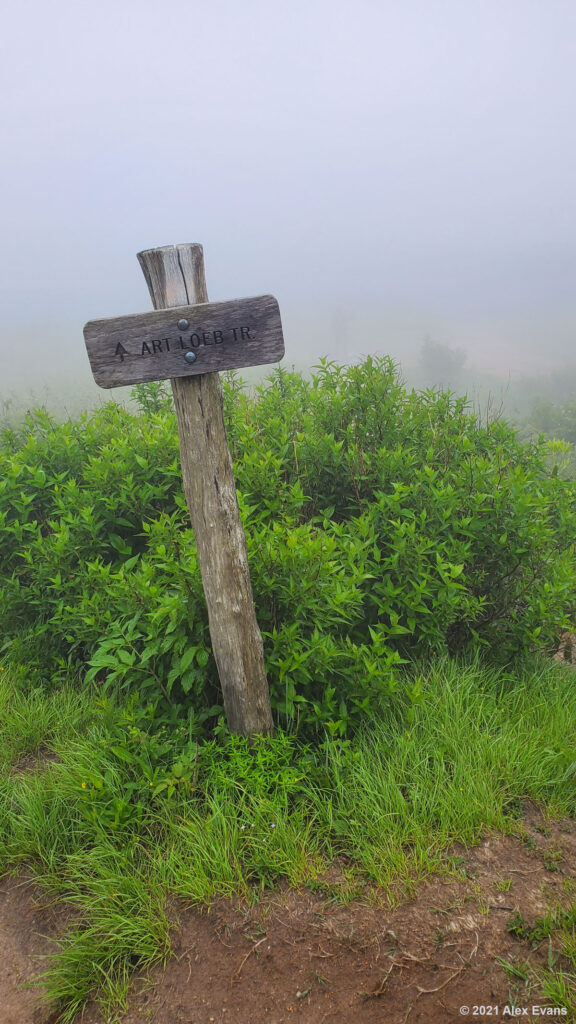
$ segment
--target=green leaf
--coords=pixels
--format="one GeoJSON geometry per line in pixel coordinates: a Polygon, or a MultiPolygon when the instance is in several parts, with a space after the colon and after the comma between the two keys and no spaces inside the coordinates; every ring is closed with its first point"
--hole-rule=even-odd
{"type": "Polygon", "coordinates": [[[117,746],[111,746],[110,748],[111,752],[115,754],[119,759],[127,763],[133,764],[137,760],[133,754],[125,748],[117,746]]]}
{"type": "Polygon", "coordinates": [[[182,655],[179,662],[179,671],[182,675],[192,662],[197,652],[197,647],[190,646],[182,655]]]}

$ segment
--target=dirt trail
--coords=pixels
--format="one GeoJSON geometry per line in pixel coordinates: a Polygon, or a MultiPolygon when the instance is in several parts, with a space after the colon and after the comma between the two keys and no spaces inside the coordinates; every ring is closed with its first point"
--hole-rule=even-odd
{"type": "Polygon", "coordinates": [[[52,905],[44,893],[27,876],[9,877],[0,880],[0,1021],[4,1024],[48,1024],[50,1016],[44,1005],[44,990],[40,984],[29,985],[45,968],[45,957],[58,949],[58,937],[64,934],[70,921],[70,909],[61,905],[52,905]]]}
{"type": "MultiPolygon", "coordinates": [[[[477,1019],[473,1006],[500,1007],[482,1016],[493,1021],[510,1021],[505,1006],[529,1007],[528,1019],[533,1020],[532,1005],[545,1005],[536,989],[526,990],[523,981],[512,979],[496,961],[547,963],[548,941],[535,948],[508,932],[508,922],[516,911],[530,922],[568,901],[567,889],[576,892],[576,822],[545,822],[537,809],[527,805],[523,840],[493,835],[462,855],[462,880],[436,875],[420,885],[416,896],[392,909],[371,904],[338,905],[308,891],[277,890],[251,907],[220,901],[204,912],[178,906],[172,957],[166,967],[135,978],[123,1024],[285,1024],[296,1020],[306,1024],[432,1024],[477,1019]]],[[[68,909],[44,906],[38,888],[8,879],[0,887],[0,1003],[2,1024],[55,1024],[38,991],[23,991],[21,985],[42,968],[42,955],[54,950],[55,938],[66,929],[68,909]]],[[[90,1006],[77,1024],[106,1024],[96,1006],[90,1006]]]]}

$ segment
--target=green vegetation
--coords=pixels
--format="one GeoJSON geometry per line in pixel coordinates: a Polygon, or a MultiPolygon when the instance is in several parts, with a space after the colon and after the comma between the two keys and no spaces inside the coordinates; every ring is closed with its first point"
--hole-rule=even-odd
{"type": "Polygon", "coordinates": [[[509,922],[509,931],[535,948],[543,943],[547,944],[547,967],[536,967],[527,962],[511,962],[500,959],[500,963],[508,973],[514,984],[514,993],[520,994],[520,982],[522,986],[520,1001],[528,1002],[535,992],[548,1004],[566,1009],[566,1020],[573,1020],[576,1015],[576,903],[572,903],[569,909],[559,908],[530,923],[517,912],[509,922]]]}
{"type": "Polygon", "coordinates": [[[553,438],[561,439],[573,446],[576,442],[576,402],[569,401],[558,404],[542,399],[538,399],[533,402],[527,415],[521,424],[522,432],[528,436],[543,434],[553,438]]]}
{"type": "Polygon", "coordinates": [[[547,439],[550,446],[550,466],[555,466],[557,472],[572,480],[576,478],[576,455],[574,449],[576,438],[576,403],[572,400],[557,404],[539,397],[532,402],[526,415],[518,419],[517,425],[519,437],[531,441],[538,440],[541,444],[547,439]]]}
{"type": "MultiPolygon", "coordinates": [[[[530,649],[551,647],[574,608],[576,569],[573,552],[576,523],[572,486],[548,466],[546,446],[520,443],[512,429],[500,421],[481,427],[462,399],[438,392],[407,393],[390,360],[371,361],[346,369],[324,363],[311,381],[278,369],[252,400],[232,377],[226,396],[227,423],[247,537],[258,619],[263,631],[273,707],[277,722],[304,737],[350,734],[383,696],[394,702],[400,664],[439,654],[462,655],[481,649],[487,659],[506,665],[530,649]]],[[[110,691],[138,693],[166,724],[181,720],[195,736],[214,726],[222,712],[193,540],[182,496],[174,418],[160,387],[149,385],[137,394],[145,416],[133,414],[112,404],[82,420],[58,424],[42,412],[3,432],[0,453],[0,592],[4,652],[54,681],[83,673],[110,691]]]]}
{"type": "Polygon", "coordinates": [[[135,389],[139,413],[110,404],[87,417],[59,424],[41,410],[0,432],[0,591],[3,668],[0,673],[0,859],[3,872],[29,865],[42,886],[74,909],[74,925],[47,973],[48,991],[70,1021],[94,991],[109,1005],[122,1005],[131,969],[164,960],[169,950],[168,896],[199,904],[238,894],[252,898],[283,879],[344,899],[377,892],[399,899],[432,870],[452,867],[445,851],[452,841],[474,842],[487,828],[515,831],[522,797],[545,802],[551,813],[575,813],[576,693],[571,670],[541,660],[573,620],[576,590],[574,485],[549,460],[549,445],[521,441],[505,422],[479,424],[464,400],[446,393],[405,391],[389,359],[344,369],[324,362],[310,381],[280,369],[250,398],[233,375],[226,381],[226,415],[277,728],[276,736],[252,742],[229,735],[224,723],[194,544],[181,491],[176,428],[170,399],[160,384],[135,389]]]}
{"type": "Polygon", "coordinates": [[[394,899],[413,893],[418,881],[432,870],[450,868],[451,861],[442,859],[451,840],[474,841],[489,827],[511,832],[522,827],[517,816],[521,796],[547,802],[551,813],[575,813],[576,694],[570,669],[554,666],[534,667],[517,676],[445,659],[433,669],[400,677],[393,714],[384,700],[352,741],[327,738],[317,749],[283,732],[249,746],[244,739],[223,734],[218,739],[197,741],[184,735],[182,725],[158,729],[150,709],[64,690],[38,699],[38,693],[9,670],[0,672],[0,701],[4,709],[0,737],[0,856],[4,872],[26,862],[42,886],[74,908],[79,917],[47,973],[48,992],[65,1008],[68,1021],[94,991],[110,1003],[121,1004],[131,969],[164,960],[169,950],[169,926],[164,905],[169,894],[193,903],[208,903],[219,895],[250,895],[285,878],[346,900],[377,885],[394,899]],[[336,861],[341,869],[337,880],[327,869],[336,861]],[[36,764],[22,757],[39,755],[36,764]]]}

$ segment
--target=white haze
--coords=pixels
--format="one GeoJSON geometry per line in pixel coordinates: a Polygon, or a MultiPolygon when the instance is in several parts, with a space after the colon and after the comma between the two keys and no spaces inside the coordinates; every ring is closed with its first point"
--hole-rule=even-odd
{"type": "Polygon", "coordinates": [[[2,230],[0,286],[0,395],[49,388],[63,398],[95,394],[81,332],[86,319],[144,311],[151,306],[135,253],[142,248],[190,240],[204,243],[210,297],[215,300],[271,292],[278,297],[284,321],[287,364],[309,365],[323,355],[345,360],[370,352],[388,353],[407,364],[415,361],[426,337],[465,350],[476,368],[519,376],[574,362],[576,221],[575,190],[576,5],[570,0],[270,0],[173,0],[169,5],[142,0],[23,0],[3,13],[0,69],[2,230]]]}

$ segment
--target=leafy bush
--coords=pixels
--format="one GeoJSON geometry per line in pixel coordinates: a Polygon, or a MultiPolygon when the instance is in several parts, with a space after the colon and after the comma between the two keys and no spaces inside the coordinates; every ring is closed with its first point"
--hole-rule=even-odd
{"type": "Polygon", "coordinates": [[[576,441],[576,402],[568,401],[558,404],[540,398],[534,400],[527,415],[517,422],[519,438],[529,440],[540,439],[541,443],[548,441],[549,463],[551,468],[566,478],[576,479],[576,454],[574,448],[576,441]]]}
{"type": "Polygon", "coordinates": [[[536,435],[542,434],[565,441],[572,445],[576,444],[576,404],[574,400],[557,403],[540,398],[533,401],[528,413],[519,424],[519,429],[522,435],[530,437],[536,435]]]}
{"type": "MultiPolygon", "coordinates": [[[[573,612],[575,586],[573,485],[548,468],[546,447],[521,441],[505,422],[480,425],[463,399],[434,391],[406,392],[390,359],[370,360],[346,369],[324,361],[311,380],[279,369],[249,398],[233,375],[225,384],[226,419],[247,539],[257,613],[263,633],[273,707],[279,721],[307,734],[320,729],[342,736],[383,699],[393,699],[399,663],[438,652],[461,653],[480,648],[488,658],[505,664],[529,649],[550,646],[573,612]]],[[[87,668],[86,680],[139,693],[173,721],[185,717],[193,735],[222,712],[194,543],[182,495],[174,415],[167,395],[154,390],[138,395],[140,416],[111,403],[89,416],[59,425],[41,411],[2,433],[0,455],[0,589],[4,649],[54,677],[87,668]]]]}

